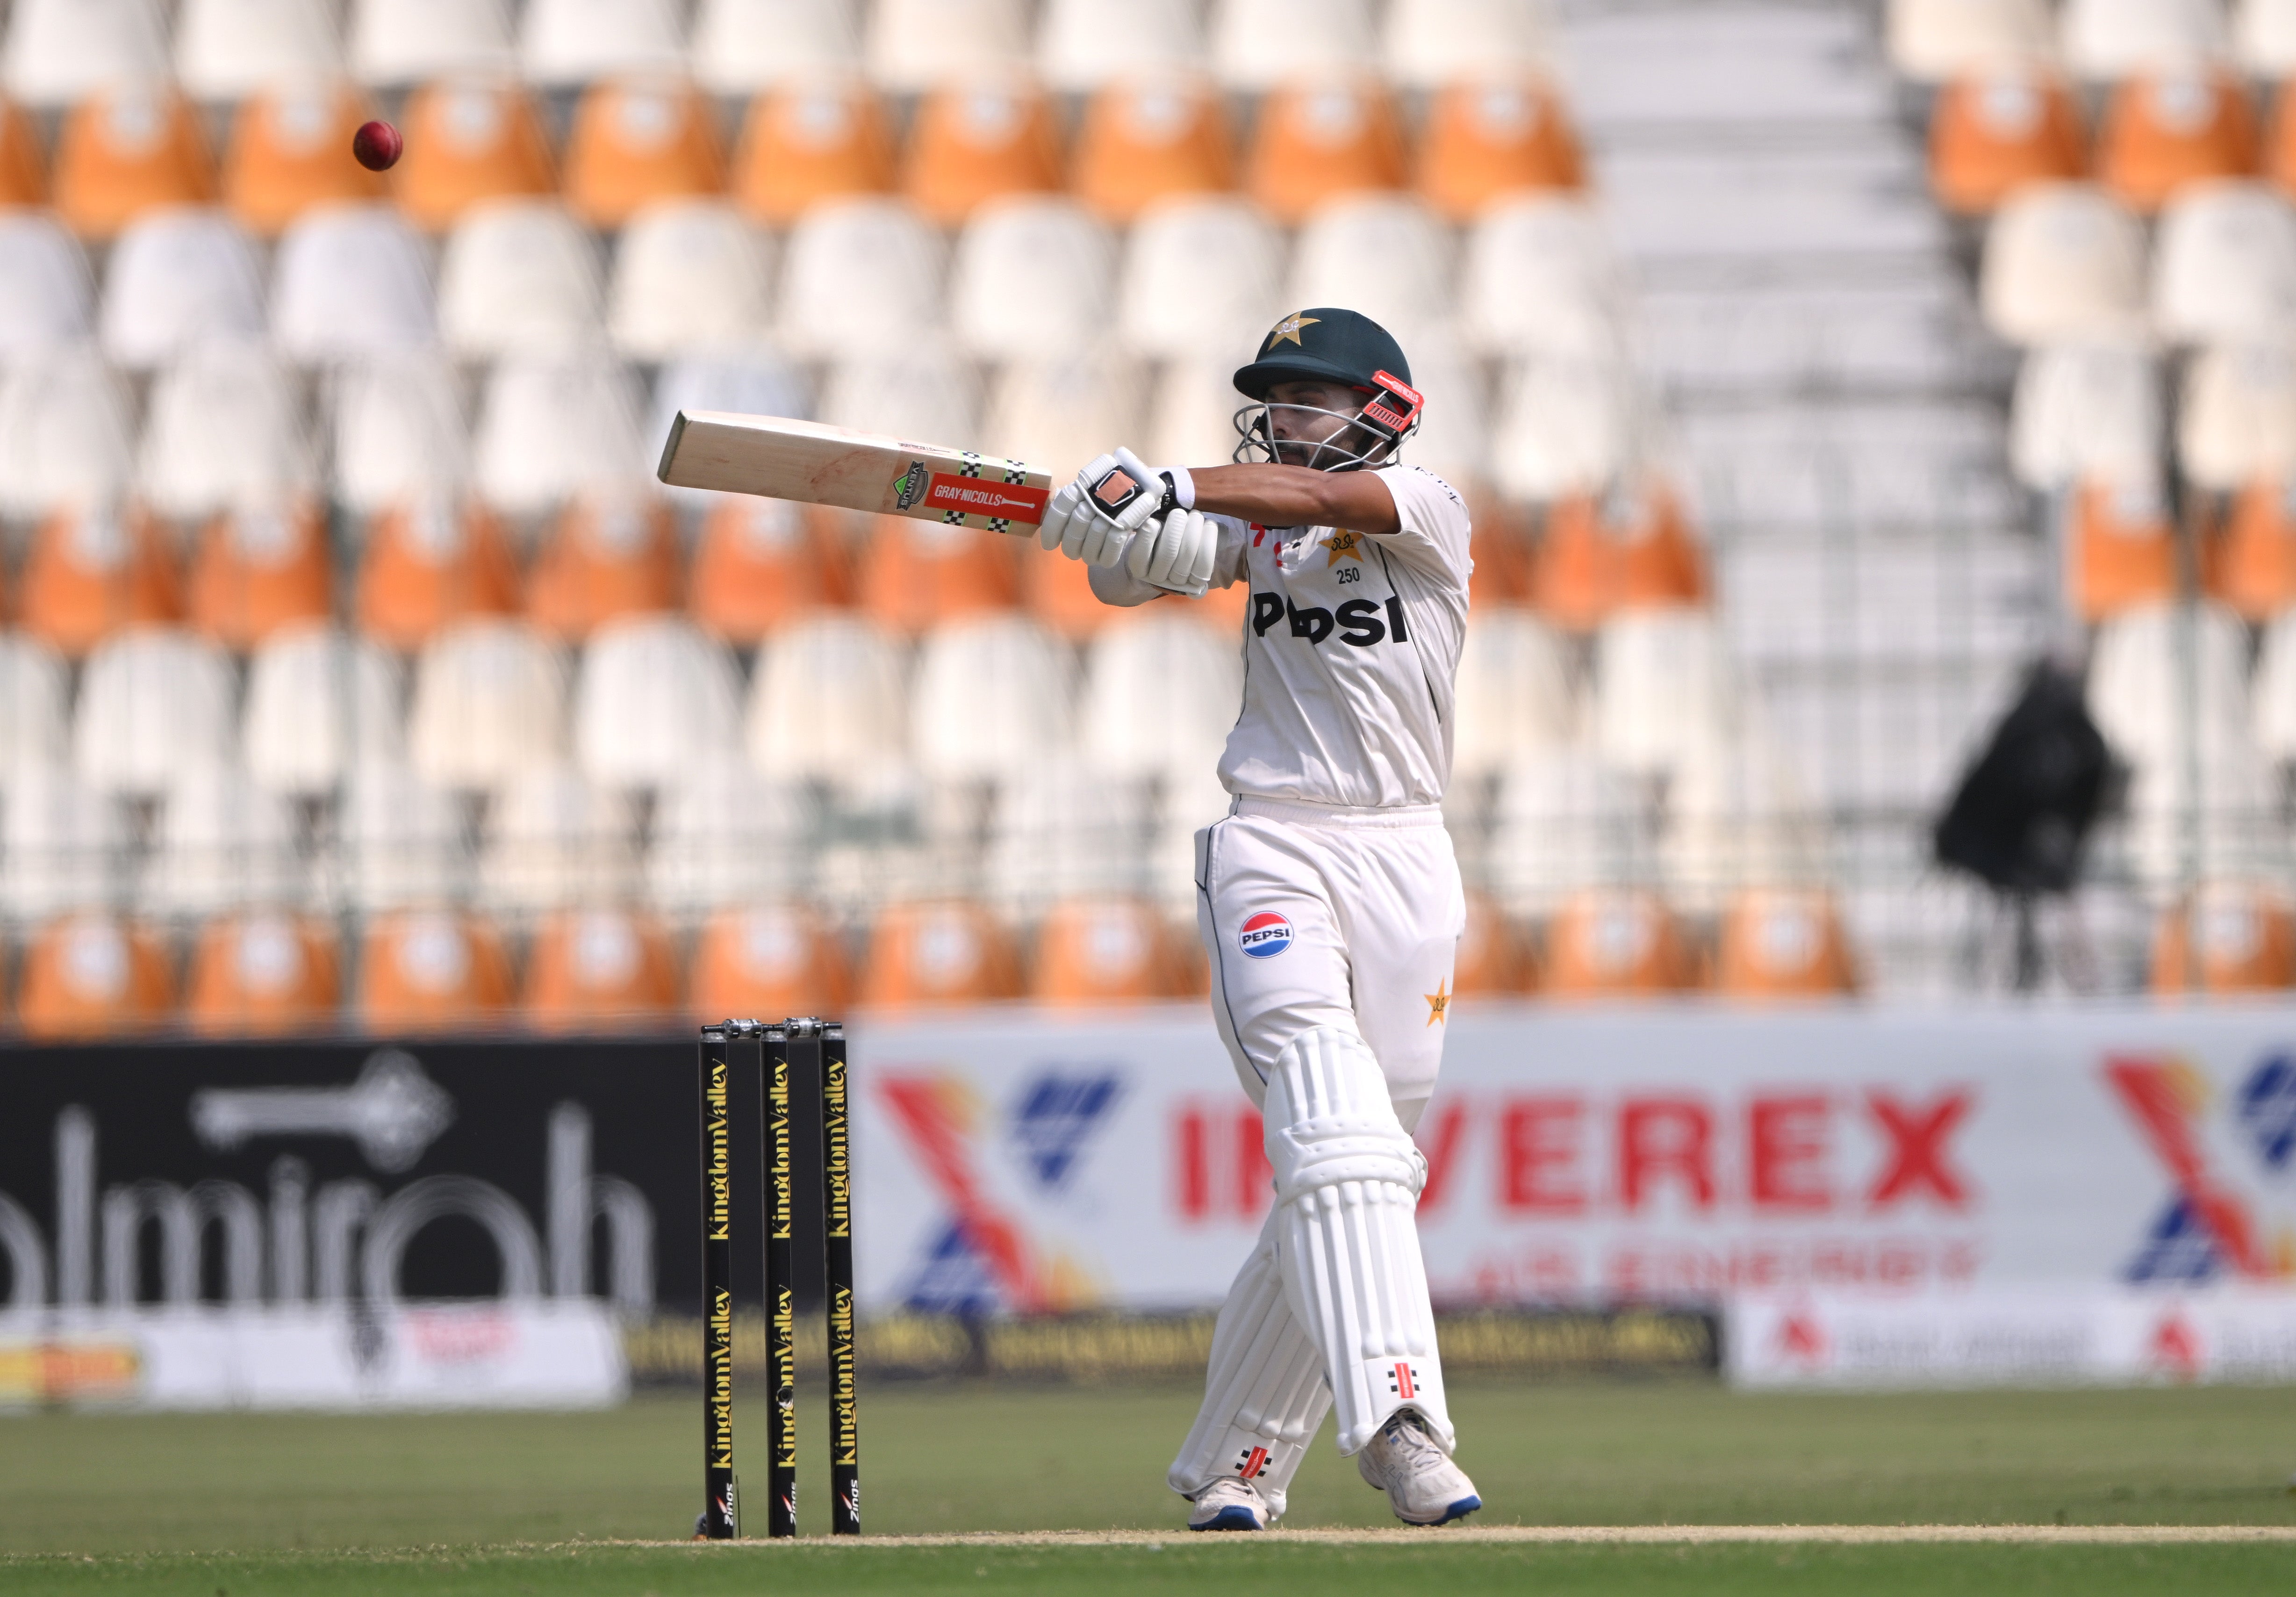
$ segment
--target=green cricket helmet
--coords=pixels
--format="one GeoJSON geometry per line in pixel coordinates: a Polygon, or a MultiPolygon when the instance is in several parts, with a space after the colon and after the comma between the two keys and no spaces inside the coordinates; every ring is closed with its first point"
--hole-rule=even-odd
{"type": "Polygon", "coordinates": [[[1324,470],[1348,470],[1394,463],[1403,441],[1418,429],[1425,400],[1410,384],[1409,366],[1400,346],[1388,330],[1357,311],[1317,306],[1288,314],[1271,328],[1253,361],[1234,372],[1234,387],[1258,402],[1237,410],[1234,421],[1241,438],[1234,457],[1239,462],[1282,460],[1324,470]],[[1362,395],[1364,402],[1356,413],[1329,411],[1318,407],[1271,405],[1267,396],[1275,384],[1296,380],[1341,383],[1362,395]],[[1334,416],[1352,425],[1322,444],[1275,440],[1269,426],[1273,409],[1334,416]]]}

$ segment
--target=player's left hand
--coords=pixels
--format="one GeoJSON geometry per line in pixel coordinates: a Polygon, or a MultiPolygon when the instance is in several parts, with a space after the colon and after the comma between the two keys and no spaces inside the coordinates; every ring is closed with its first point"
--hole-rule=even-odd
{"type": "Polygon", "coordinates": [[[1160,588],[1191,597],[1200,597],[1208,589],[1218,547],[1218,525],[1201,511],[1174,509],[1132,539],[1127,570],[1135,577],[1160,588]]]}
{"type": "Polygon", "coordinates": [[[1053,497],[1040,526],[1040,540],[1046,550],[1057,547],[1070,557],[1104,566],[1116,565],[1136,534],[1166,507],[1168,485],[1161,475],[1144,465],[1130,449],[1121,448],[1096,458],[1053,497]]]}

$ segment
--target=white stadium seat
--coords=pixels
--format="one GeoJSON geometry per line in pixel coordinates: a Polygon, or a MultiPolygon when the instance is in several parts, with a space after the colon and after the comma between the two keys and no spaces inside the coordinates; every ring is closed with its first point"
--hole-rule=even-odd
{"type": "Polygon", "coordinates": [[[1083,94],[1147,71],[1180,73],[1201,68],[1205,46],[1194,0],[1046,0],[1037,34],[1037,61],[1039,76],[1053,88],[1083,94]]]}
{"type": "Polygon", "coordinates": [[[1643,424],[1629,374],[1613,360],[1535,358],[1513,362],[1504,375],[1490,442],[1490,473],[1495,484],[1513,500],[1539,502],[1605,489],[1637,459],[1643,424]]]}
{"type": "Polygon", "coordinates": [[[210,342],[194,347],[170,364],[152,383],[137,471],[140,494],[158,513],[183,520],[201,520],[241,504],[273,502],[316,486],[310,444],[303,431],[304,404],[265,344],[210,342]]]}
{"type": "Polygon", "coordinates": [[[64,762],[67,758],[66,668],[55,653],[36,639],[16,632],[0,631],[0,804],[13,782],[23,773],[64,762]]]}
{"type": "Polygon", "coordinates": [[[127,484],[130,464],[129,405],[122,385],[92,346],[78,344],[44,351],[11,363],[0,374],[0,513],[34,519],[64,505],[104,505],[127,484]]]}
{"type": "Polygon", "coordinates": [[[524,623],[496,617],[458,622],[427,644],[418,662],[406,739],[414,770],[439,787],[492,791],[505,788],[523,770],[562,761],[568,750],[567,707],[568,669],[561,650],[524,623]]]}
{"type": "Polygon", "coordinates": [[[1823,830],[1786,759],[1759,729],[1748,729],[1725,745],[1713,746],[1679,768],[1669,787],[1659,851],[1673,901],[1686,910],[1718,913],[1738,891],[1754,886],[1802,885],[1823,881],[1826,864],[1823,830]]]}
{"type": "Polygon", "coordinates": [[[1369,194],[1345,196],[1324,204],[1301,228],[1293,260],[1288,300],[1291,306],[1346,306],[1373,318],[1406,342],[1416,330],[1449,319],[1455,304],[1454,263],[1447,229],[1418,201],[1392,195],[1369,194]]]}
{"type": "Polygon", "coordinates": [[[1510,913],[1542,917],[1577,888],[1644,881],[1654,872],[1652,827],[1646,786],[1588,752],[1566,750],[1523,754],[1498,774],[1487,865],[1491,889],[1510,913]]]}
{"type": "Polygon", "coordinates": [[[2144,233],[2138,220],[2101,189],[2085,184],[2036,184],[2012,196],[1994,217],[1986,240],[1980,277],[1980,302],[1986,320],[1995,332],[2013,343],[2039,343],[2127,336],[2142,332],[2144,323],[2144,233]]]}
{"type": "Polygon", "coordinates": [[[910,746],[918,769],[930,778],[953,781],[997,779],[1062,753],[1072,742],[1075,687],[1070,654],[1059,638],[1031,619],[1012,613],[988,613],[946,622],[922,640],[912,695],[910,746]]]}
{"type": "Polygon", "coordinates": [[[2184,475],[2210,491],[2230,492],[2265,476],[2286,481],[2296,475],[2296,354],[2284,345],[2266,344],[2202,350],[2186,366],[2177,419],[2177,460],[2184,475]]]}
{"type": "Polygon", "coordinates": [[[734,663],[725,648],[681,615],[641,615],[608,622],[590,637],[576,679],[573,740],[578,765],[592,782],[614,787],[662,789],[675,786],[702,749],[734,747],[738,732],[740,685],[734,663]]]}
{"type": "Polygon", "coordinates": [[[593,237],[562,205],[546,199],[514,198],[488,202],[470,209],[448,235],[441,263],[438,309],[441,335],[459,355],[476,358],[564,353],[594,341],[603,309],[603,275],[593,237]]]}
{"type": "Polygon", "coordinates": [[[795,355],[816,357],[903,350],[939,325],[944,248],[938,233],[906,203],[887,198],[866,197],[821,203],[811,210],[791,228],[784,256],[777,323],[785,346],[795,355]]]}
{"type": "Polygon", "coordinates": [[[461,818],[450,796],[403,765],[383,761],[356,767],[346,791],[339,828],[343,879],[339,889],[348,902],[368,912],[448,903],[462,897],[469,877],[469,860],[461,818]]]}
{"type": "Polygon", "coordinates": [[[2263,754],[2279,765],[2296,763],[2296,611],[2288,611],[2275,618],[2264,630],[2252,681],[2252,711],[2255,742],[2263,754]]]}
{"type": "Polygon", "coordinates": [[[1447,326],[1438,325],[1412,333],[1404,346],[1413,385],[1429,397],[1421,428],[1400,449],[1400,460],[1424,467],[1463,490],[1490,480],[1491,420],[1480,363],[1471,359],[1447,326]]]}
{"type": "Polygon", "coordinates": [[[0,214],[0,361],[12,361],[29,352],[80,342],[90,333],[94,287],[84,253],[71,235],[49,217],[37,212],[16,211],[0,214]]]}
{"type": "Polygon", "coordinates": [[[693,26],[690,55],[692,75],[706,88],[718,95],[744,95],[761,89],[851,78],[857,70],[858,42],[854,5],[848,0],[701,0],[693,26]]]}
{"type": "Polygon", "coordinates": [[[1641,774],[1666,774],[1707,757],[1741,734],[1745,725],[1738,677],[1726,637],[1712,613],[1684,605],[1627,610],[1606,620],[1595,635],[1592,728],[1595,749],[1620,769],[1641,774]]]}
{"type": "Polygon", "coordinates": [[[1620,345],[1617,267],[1596,212],[1582,200],[1566,196],[1532,195],[1496,204],[1468,229],[1458,295],[1463,328],[1474,348],[1490,355],[1539,354],[1584,358],[1609,357],[1620,345]]]}
{"type": "Polygon", "coordinates": [[[185,768],[226,761],[235,745],[233,669],[220,648],[188,632],[168,628],[144,628],[119,634],[99,646],[87,661],[82,679],[74,740],[75,763],[81,778],[108,794],[156,796],[185,768]]]}
{"type": "Polygon", "coordinates": [[[1026,0],[877,0],[870,8],[864,53],[868,75],[881,88],[903,93],[920,91],[954,81],[1013,70],[1028,62],[1029,7],[1026,0]]]}
{"type": "Polygon", "coordinates": [[[514,65],[512,0],[352,0],[349,54],[352,71],[361,81],[379,86],[404,86],[459,74],[500,75],[514,65]]]}
{"type": "Polygon", "coordinates": [[[2224,59],[2228,51],[2221,0],[2065,0],[2059,21],[2062,51],[2067,66],[2078,76],[2100,80],[2115,80],[2157,69],[2180,70],[2224,59]]]}
{"type": "Polygon", "coordinates": [[[922,440],[960,440],[977,436],[980,398],[970,366],[939,340],[930,340],[902,352],[849,357],[829,370],[821,399],[821,419],[830,424],[922,440]]]}
{"type": "Polygon", "coordinates": [[[457,490],[470,477],[470,435],[455,374],[440,351],[370,358],[348,366],[336,380],[333,397],[333,488],[347,507],[364,517],[414,498],[457,490]]]}
{"type": "Polygon", "coordinates": [[[182,0],[175,37],[176,73],[188,94],[204,101],[234,101],[286,81],[331,78],[341,71],[342,54],[338,0],[182,0]]]}
{"type": "Polygon", "coordinates": [[[786,896],[798,884],[800,849],[807,834],[808,809],[803,794],[795,783],[769,781],[736,752],[719,745],[686,750],[676,782],[659,794],[647,868],[648,894],[658,908],[680,914],[767,902],[786,896]]]}
{"type": "Polygon", "coordinates": [[[323,622],[286,627],[266,638],[250,657],[241,743],[250,777],[267,790],[300,799],[324,796],[361,767],[405,761],[401,672],[394,656],[378,646],[323,622]]]}
{"type": "Polygon", "coordinates": [[[2019,481],[2040,491],[2060,491],[2087,477],[2121,482],[2154,469],[2165,428],[2161,372],[2155,356],[2141,343],[2119,342],[2042,347],[2028,353],[2020,369],[2011,410],[2010,459],[2019,481]]]}
{"type": "Polygon", "coordinates": [[[1106,896],[1137,893],[1146,885],[1144,854],[1151,830],[1151,810],[1144,784],[1071,758],[1055,757],[1013,770],[1004,785],[990,826],[987,865],[987,896],[995,906],[1017,918],[1033,918],[1062,899],[1082,895],[1106,896]]]}
{"type": "Polygon", "coordinates": [[[520,32],[521,67],[529,81],[554,86],[576,86],[597,78],[638,73],[681,74],[686,63],[682,28],[684,6],[677,0],[527,0],[520,32]]]}
{"type": "Polygon", "coordinates": [[[1456,679],[1453,770],[1455,781],[1495,778],[1513,760],[1533,753],[1570,746],[1579,733],[1580,711],[1571,682],[1566,644],[1551,626],[1531,611],[1514,608],[1477,608],[1466,630],[1456,679]]]}
{"type": "Polygon", "coordinates": [[[539,766],[522,770],[495,800],[480,864],[481,900],[493,908],[530,912],[572,907],[611,906],[631,901],[638,881],[635,815],[626,796],[587,782],[570,766],[539,766]]]}
{"type": "Polygon", "coordinates": [[[1088,347],[1064,358],[1013,361],[1003,366],[994,383],[983,439],[987,451],[1048,470],[1056,483],[1066,480],[1119,439],[1138,439],[1144,413],[1144,375],[1136,362],[1103,348],[1088,347]]]}
{"type": "Polygon", "coordinates": [[[164,78],[168,72],[167,10],[164,0],[18,0],[10,17],[2,82],[11,98],[33,106],[53,109],[77,102],[97,89],[121,83],[164,78]]]}
{"type": "Polygon", "coordinates": [[[291,359],[316,364],[424,349],[436,341],[437,322],[427,247],[393,206],[353,204],[320,207],[296,219],[281,239],[274,271],[273,324],[275,339],[291,359]]]}
{"type": "Polygon", "coordinates": [[[2234,22],[2234,49],[2241,63],[2252,76],[2280,80],[2296,70],[2296,0],[2238,0],[2234,22]]]}
{"type": "Polygon", "coordinates": [[[1234,386],[1232,375],[1239,362],[1233,355],[1166,363],[1151,393],[1146,455],[1151,461],[1218,465],[1231,459],[1239,441],[1234,424],[1235,413],[1250,402],[1234,386]]]}
{"type": "Polygon", "coordinates": [[[2178,342],[2282,342],[2296,335],[2296,215],[2284,196],[2262,183],[2221,182],[2190,186],[2173,198],[2162,212],[2155,253],[2152,299],[2154,325],[2163,336],[2178,342]]]}
{"type": "Polygon", "coordinates": [[[0,815],[0,910],[20,920],[39,920],[70,910],[111,905],[121,885],[127,843],[126,818],[112,795],[85,786],[67,767],[34,766],[13,775],[0,815]]]}
{"type": "Polygon", "coordinates": [[[1215,75],[1232,90],[1256,91],[1274,88],[1294,80],[1320,80],[1373,70],[1377,48],[1370,0],[1215,0],[1210,28],[1210,54],[1215,75]]]}
{"type": "Polygon", "coordinates": [[[488,503],[512,516],[532,516],[546,512],[585,486],[625,481],[652,471],[659,451],[638,433],[637,396],[630,375],[617,363],[600,356],[577,355],[561,358],[529,358],[505,359],[490,372],[473,445],[473,481],[488,503]]]}
{"type": "Polygon", "coordinates": [[[1185,195],[1158,202],[1143,212],[1128,235],[1119,302],[1119,327],[1125,341],[1142,355],[1160,358],[1237,358],[1282,315],[1283,237],[1258,208],[1232,195],[1185,195]]]}
{"type": "Polygon", "coordinates": [[[775,635],[759,651],[744,715],[744,745],[756,769],[775,781],[814,780],[866,789],[874,772],[904,763],[909,721],[903,649],[891,637],[849,613],[826,612],[800,620],[775,635]]]}
{"type": "Polygon", "coordinates": [[[2087,696],[2090,713],[2114,752],[2134,767],[2171,769],[2182,763],[2187,737],[2196,731],[2203,753],[2249,742],[2251,724],[2245,631],[2238,617],[2211,604],[2198,607],[2190,636],[2196,691],[2188,704],[2181,666],[2183,626],[2177,605],[2162,603],[2122,612],[2099,624],[2090,662],[2087,696]]]}
{"type": "Polygon", "coordinates": [[[635,359],[660,361],[712,349],[744,349],[763,343],[770,333],[767,287],[771,267],[770,238],[728,203],[710,199],[681,198],[659,202],[637,212],[622,229],[617,245],[607,325],[615,346],[635,359]]]}
{"type": "Polygon", "coordinates": [[[1554,45],[1546,0],[1392,0],[1387,13],[1381,63],[1395,80],[1415,88],[1433,89],[1461,80],[1485,77],[1528,75],[1550,63],[1554,45]]]}
{"type": "Polygon", "coordinates": [[[217,764],[186,768],[169,784],[164,798],[156,850],[145,870],[139,896],[149,910],[168,916],[207,916],[245,906],[292,907],[307,896],[303,873],[295,847],[293,818],[285,802],[234,766],[217,764]]]}
{"type": "Polygon", "coordinates": [[[1125,778],[1155,779],[1175,787],[1184,786],[1190,774],[1216,765],[1235,718],[1242,686],[1242,652],[1234,640],[1219,638],[1177,605],[1156,605],[1108,624],[1095,636],[1086,653],[1078,723],[1082,752],[1102,770],[1125,778]]]}
{"type": "Polygon", "coordinates": [[[109,259],[100,325],[102,345],[112,360],[129,368],[151,368],[199,341],[212,338],[260,338],[265,333],[264,296],[255,246],[238,225],[221,210],[184,208],[147,213],[122,232],[109,259]]]}
{"type": "Polygon", "coordinates": [[[1922,83],[1937,83],[2004,66],[2047,62],[2056,52],[2054,23],[2047,0],[1890,0],[1888,34],[1890,61],[1900,74],[1922,83]]]}
{"type": "Polygon", "coordinates": [[[971,351],[985,358],[1044,358],[1069,354],[1093,342],[1107,325],[1111,307],[1114,248],[1107,229],[1079,206],[1067,199],[1029,195],[989,202],[973,214],[959,236],[950,276],[950,322],[957,338],[971,351]]]}

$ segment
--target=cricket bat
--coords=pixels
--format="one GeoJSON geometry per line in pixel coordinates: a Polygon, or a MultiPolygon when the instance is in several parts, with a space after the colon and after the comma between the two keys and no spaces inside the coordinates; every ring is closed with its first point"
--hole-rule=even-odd
{"type": "Polygon", "coordinates": [[[922,444],[791,418],[731,413],[680,411],[670,428],[657,474],[671,486],[749,494],[928,520],[1023,535],[1039,526],[1051,493],[1050,477],[1023,463],[950,448],[922,444]]]}

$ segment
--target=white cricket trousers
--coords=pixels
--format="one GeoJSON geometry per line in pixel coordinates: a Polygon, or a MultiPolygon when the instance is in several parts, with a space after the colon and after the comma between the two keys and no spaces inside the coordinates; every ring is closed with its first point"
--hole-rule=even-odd
{"type": "Polygon", "coordinates": [[[1230,815],[1196,835],[1198,918],[1210,962],[1215,1017],[1242,1086],[1264,1113],[1278,1201],[1219,1313],[1202,1409],[1167,1478],[1188,1496],[1225,1474],[1253,1479],[1276,1514],[1283,1511],[1288,1483],[1338,1391],[1341,1451],[1353,1453],[1395,1407],[1414,1405],[1447,1451],[1453,1445],[1412,1214],[1425,1166],[1408,1140],[1435,1086],[1447,1022],[1452,968],[1465,913],[1454,851],[1436,806],[1364,811],[1240,796],[1230,815]]]}

